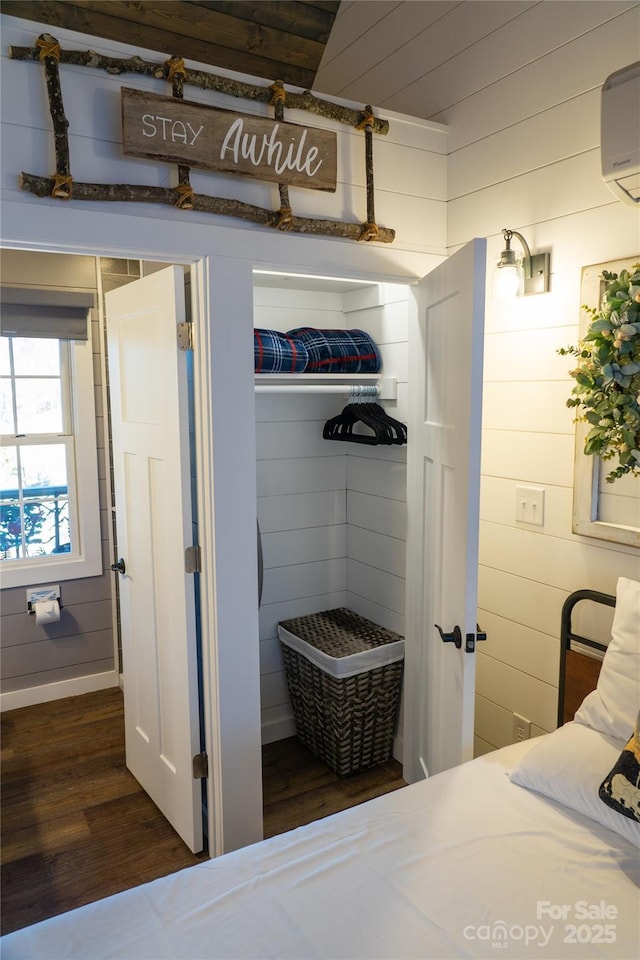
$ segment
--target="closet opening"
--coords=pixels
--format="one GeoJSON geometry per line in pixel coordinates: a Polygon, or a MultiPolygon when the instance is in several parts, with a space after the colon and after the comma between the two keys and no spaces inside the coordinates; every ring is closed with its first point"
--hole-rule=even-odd
{"type": "Polygon", "coordinates": [[[378,386],[378,401],[390,417],[404,425],[408,420],[408,325],[410,289],[406,284],[261,271],[253,273],[253,329],[284,333],[302,327],[323,330],[362,330],[372,338],[382,361],[378,373],[261,372],[255,375],[257,517],[261,552],[261,591],[259,619],[261,718],[265,836],[269,836],[404,785],[402,700],[394,733],[392,760],[340,778],[296,740],[296,727],[278,635],[278,623],[291,618],[344,607],[397,634],[405,636],[405,557],[407,522],[407,444],[336,442],[323,438],[323,426],[349,403],[352,387],[378,386]]]}

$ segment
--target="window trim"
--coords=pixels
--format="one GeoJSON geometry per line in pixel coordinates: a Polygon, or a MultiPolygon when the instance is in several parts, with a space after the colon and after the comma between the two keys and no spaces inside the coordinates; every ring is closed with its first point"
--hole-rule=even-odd
{"type": "Polygon", "coordinates": [[[98,476],[92,341],[90,332],[88,340],[69,342],[70,383],[73,444],[75,453],[74,462],[74,475],[69,477],[70,495],[75,487],[75,511],[79,544],[78,552],[72,555],[57,554],[53,556],[0,561],[0,588],[4,589],[101,575],[103,571],[98,476]]]}

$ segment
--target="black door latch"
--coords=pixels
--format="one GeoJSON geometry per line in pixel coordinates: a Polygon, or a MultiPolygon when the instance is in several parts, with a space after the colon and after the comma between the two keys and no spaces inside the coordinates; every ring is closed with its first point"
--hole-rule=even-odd
{"type": "Polygon", "coordinates": [[[475,652],[475,645],[476,641],[484,641],[488,638],[486,632],[481,631],[478,623],[476,626],[476,634],[470,633],[466,634],[465,643],[465,652],[475,652]]]}
{"type": "MultiPolygon", "coordinates": [[[[459,626],[455,625],[452,632],[444,632],[438,624],[433,625],[438,629],[442,642],[452,642],[459,650],[462,646],[462,634],[459,626]]],[[[474,652],[476,641],[484,641],[487,637],[486,632],[482,632],[478,624],[476,626],[477,633],[467,633],[465,636],[465,652],[474,652]]]]}

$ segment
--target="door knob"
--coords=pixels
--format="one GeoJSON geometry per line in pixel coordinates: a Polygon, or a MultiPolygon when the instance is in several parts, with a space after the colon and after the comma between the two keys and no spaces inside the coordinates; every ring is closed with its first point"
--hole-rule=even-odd
{"type": "Polygon", "coordinates": [[[443,632],[442,628],[436,624],[434,626],[438,629],[441,638],[443,642],[453,642],[458,650],[462,645],[462,635],[460,627],[457,625],[454,626],[453,631],[449,633],[443,632]]]}
{"type": "Polygon", "coordinates": [[[111,564],[111,570],[116,573],[121,573],[119,574],[124,575],[126,570],[125,562],[123,558],[121,558],[115,563],[111,564]]]}

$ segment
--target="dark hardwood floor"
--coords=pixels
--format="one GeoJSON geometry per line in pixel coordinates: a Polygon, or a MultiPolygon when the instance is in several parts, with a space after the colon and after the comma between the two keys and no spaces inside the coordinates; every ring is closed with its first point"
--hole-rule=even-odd
{"type": "MultiPolygon", "coordinates": [[[[122,693],[116,688],[103,691],[8,712],[2,714],[1,771],[2,810],[0,896],[2,934],[200,862],[206,855],[192,855],[125,766],[122,693]]],[[[400,765],[393,761],[341,780],[293,738],[263,747],[265,838],[403,786],[400,765]]]]}
{"type": "Polygon", "coordinates": [[[7,712],[2,715],[1,932],[5,933],[198,862],[125,767],[122,693],[117,687],[104,691],[7,712]]]}
{"type": "Polygon", "coordinates": [[[270,837],[353,806],[406,785],[402,777],[402,765],[393,760],[342,778],[338,776],[312,754],[295,737],[263,746],[263,777],[264,837],[270,837]]]}

